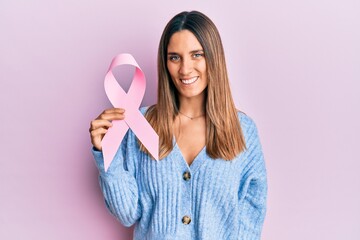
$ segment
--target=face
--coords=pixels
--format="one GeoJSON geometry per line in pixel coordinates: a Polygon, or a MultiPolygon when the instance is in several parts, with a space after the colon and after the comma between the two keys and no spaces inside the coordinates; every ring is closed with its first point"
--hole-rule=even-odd
{"type": "Polygon", "coordinates": [[[170,39],[167,51],[167,67],[173,81],[181,97],[189,98],[198,97],[203,97],[208,83],[206,72],[206,62],[203,49],[201,45],[193,33],[187,30],[183,30],[173,34],[170,39]]]}

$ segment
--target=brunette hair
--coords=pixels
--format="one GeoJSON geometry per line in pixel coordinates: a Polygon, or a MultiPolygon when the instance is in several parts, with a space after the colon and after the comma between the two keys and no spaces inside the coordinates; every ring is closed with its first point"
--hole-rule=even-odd
{"type": "MultiPolygon", "coordinates": [[[[215,25],[207,16],[200,12],[196,11],[186,12],[185,11],[174,16],[166,26],[162,34],[159,45],[158,54],[158,87],[157,104],[149,107],[145,115],[147,119],[159,136],[159,155],[160,159],[165,157],[173,150],[173,123],[179,111],[179,104],[178,93],[169,73],[167,67],[167,49],[171,36],[175,33],[184,30],[188,30],[193,33],[203,48],[206,61],[206,70],[208,82],[205,96],[206,132],[206,150],[208,155],[214,159],[219,158],[227,160],[232,159],[246,149],[245,141],[231,94],[227,72],[223,47],[219,33],[215,25]]],[[[145,147],[139,141],[141,150],[149,154],[145,147]]]]}

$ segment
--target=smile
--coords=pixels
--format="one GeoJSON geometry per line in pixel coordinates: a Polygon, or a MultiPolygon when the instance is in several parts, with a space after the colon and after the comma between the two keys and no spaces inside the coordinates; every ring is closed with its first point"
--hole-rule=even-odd
{"type": "Polygon", "coordinates": [[[189,85],[197,81],[199,77],[197,77],[199,76],[188,79],[180,79],[183,84],[189,85]]]}

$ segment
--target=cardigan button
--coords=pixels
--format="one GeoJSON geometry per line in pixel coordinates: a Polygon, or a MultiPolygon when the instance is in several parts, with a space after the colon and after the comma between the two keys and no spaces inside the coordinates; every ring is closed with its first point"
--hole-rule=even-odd
{"type": "Polygon", "coordinates": [[[191,177],[191,176],[190,172],[187,171],[183,173],[183,178],[185,181],[189,181],[191,177]]]}
{"type": "Polygon", "coordinates": [[[191,222],[191,218],[189,216],[185,215],[182,219],[183,224],[187,225],[191,222]]]}

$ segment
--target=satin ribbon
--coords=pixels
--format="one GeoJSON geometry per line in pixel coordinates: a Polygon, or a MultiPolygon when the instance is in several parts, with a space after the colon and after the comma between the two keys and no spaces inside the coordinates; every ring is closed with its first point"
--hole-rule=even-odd
{"type": "Polygon", "coordinates": [[[155,159],[158,160],[159,146],[159,137],[149,123],[141,113],[139,107],[144,96],[146,85],[145,75],[131,54],[120,54],[114,58],[111,63],[104,82],[105,91],[112,105],[117,108],[125,108],[125,120],[113,120],[112,122],[113,126],[109,128],[102,141],[102,145],[104,160],[104,167],[106,172],[110,165],[121,143],[121,142],[129,128],[130,128],[141,142],[155,159]],[[136,68],[132,83],[127,93],[124,91],[115,78],[112,72],[114,68],[121,65],[132,65],[136,68]]]}

